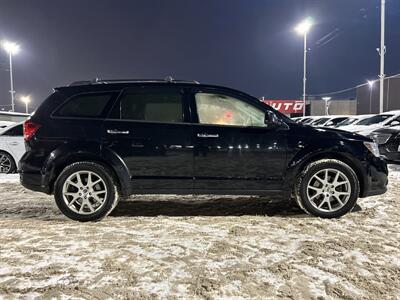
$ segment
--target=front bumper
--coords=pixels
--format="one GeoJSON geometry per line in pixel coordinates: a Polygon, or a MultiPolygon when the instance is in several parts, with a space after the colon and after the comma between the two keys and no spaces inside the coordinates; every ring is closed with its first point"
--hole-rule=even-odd
{"type": "Polygon", "coordinates": [[[363,187],[360,192],[360,198],[379,195],[383,194],[387,191],[388,179],[388,169],[386,161],[382,158],[378,158],[374,157],[365,167],[364,182],[363,187]]]}
{"type": "Polygon", "coordinates": [[[380,145],[379,148],[380,153],[385,160],[389,163],[398,164],[400,164],[400,144],[398,149],[395,149],[398,151],[393,151],[394,149],[389,148],[385,145],[380,145]]]}

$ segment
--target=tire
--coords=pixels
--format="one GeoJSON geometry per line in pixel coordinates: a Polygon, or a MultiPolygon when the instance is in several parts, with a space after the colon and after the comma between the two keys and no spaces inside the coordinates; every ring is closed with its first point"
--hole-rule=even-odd
{"type": "Polygon", "coordinates": [[[359,183],[357,175],[351,167],[341,161],[333,159],[323,159],[309,164],[303,172],[299,176],[296,187],[296,199],[297,203],[306,213],[323,218],[339,218],[352,210],[356,204],[359,194],[359,183]]]}
{"type": "Polygon", "coordinates": [[[0,151],[0,173],[7,174],[11,174],[16,172],[17,171],[17,167],[15,162],[13,158],[9,153],[2,151],[0,151]]]}
{"type": "Polygon", "coordinates": [[[108,215],[116,206],[119,199],[119,195],[116,182],[112,175],[113,173],[106,167],[100,164],[92,162],[78,162],[70,165],[65,168],[58,177],[55,183],[54,194],[55,202],[62,213],[69,218],[75,220],[83,222],[100,220],[108,215]]]}

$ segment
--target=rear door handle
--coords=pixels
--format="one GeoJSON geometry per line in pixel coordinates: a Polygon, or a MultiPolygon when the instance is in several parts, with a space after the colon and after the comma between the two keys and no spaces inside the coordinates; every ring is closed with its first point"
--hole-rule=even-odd
{"type": "Polygon", "coordinates": [[[219,134],[213,134],[201,133],[197,133],[197,137],[202,138],[218,138],[219,136],[219,134]]]}
{"type": "Polygon", "coordinates": [[[122,131],[114,129],[108,129],[107,132],[108,134],[115,135],[127,135],[131,132],[127,131],[122,131]]]}

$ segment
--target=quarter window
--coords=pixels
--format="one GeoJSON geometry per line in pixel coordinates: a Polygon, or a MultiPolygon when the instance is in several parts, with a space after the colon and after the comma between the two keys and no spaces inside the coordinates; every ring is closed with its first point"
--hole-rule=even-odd
{"type": "Polygon", "coordinates": [[[115,106],[111,115],[114,118],[118,118],[128,120],[130,120],[164,122],[183,122],[182,96],[179,92],[171,91],[166,91],[158,92],[145,93],[128,93],[123,96],[119,103],[115,106]]]}
{"type": "Polygon", "coordinates": [[[23,125],[21,124],[9,129],[2,134],[5,136],[23,136],[23,125]]]}
{"type": "Polygon", "coordinates": [[[78,95],[73,97],[58,110],[55,114],[56,116],[67,117],[83,117],[90,118],[103,117],[105,113],[105,109],[108,103],[114,95],[111,93],[103,93],[95,94],[84,94],[78,95]]]}
{"type": "Polygon", "coordinates": [[[265,126],[264,119],[265,121],[265,113],[261,110],[245,102],[232,97],[220,94],[202,93],[197,93],[195,97],[199,122],[202,124],[227,125],[244,126],[265,126]]]}

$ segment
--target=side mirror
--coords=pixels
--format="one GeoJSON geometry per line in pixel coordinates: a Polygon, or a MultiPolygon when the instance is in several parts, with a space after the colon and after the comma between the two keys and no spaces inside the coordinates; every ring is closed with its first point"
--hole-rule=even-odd
{"type": "Polygon", "coordinates": [[[266,127],[273,128],[278,127],[280,126],[282,122],[281,121],[276,115],[275,113],[271,111],[267,111],[265,115],[265,118],[264,123],[268,126],[266,127]]]}

